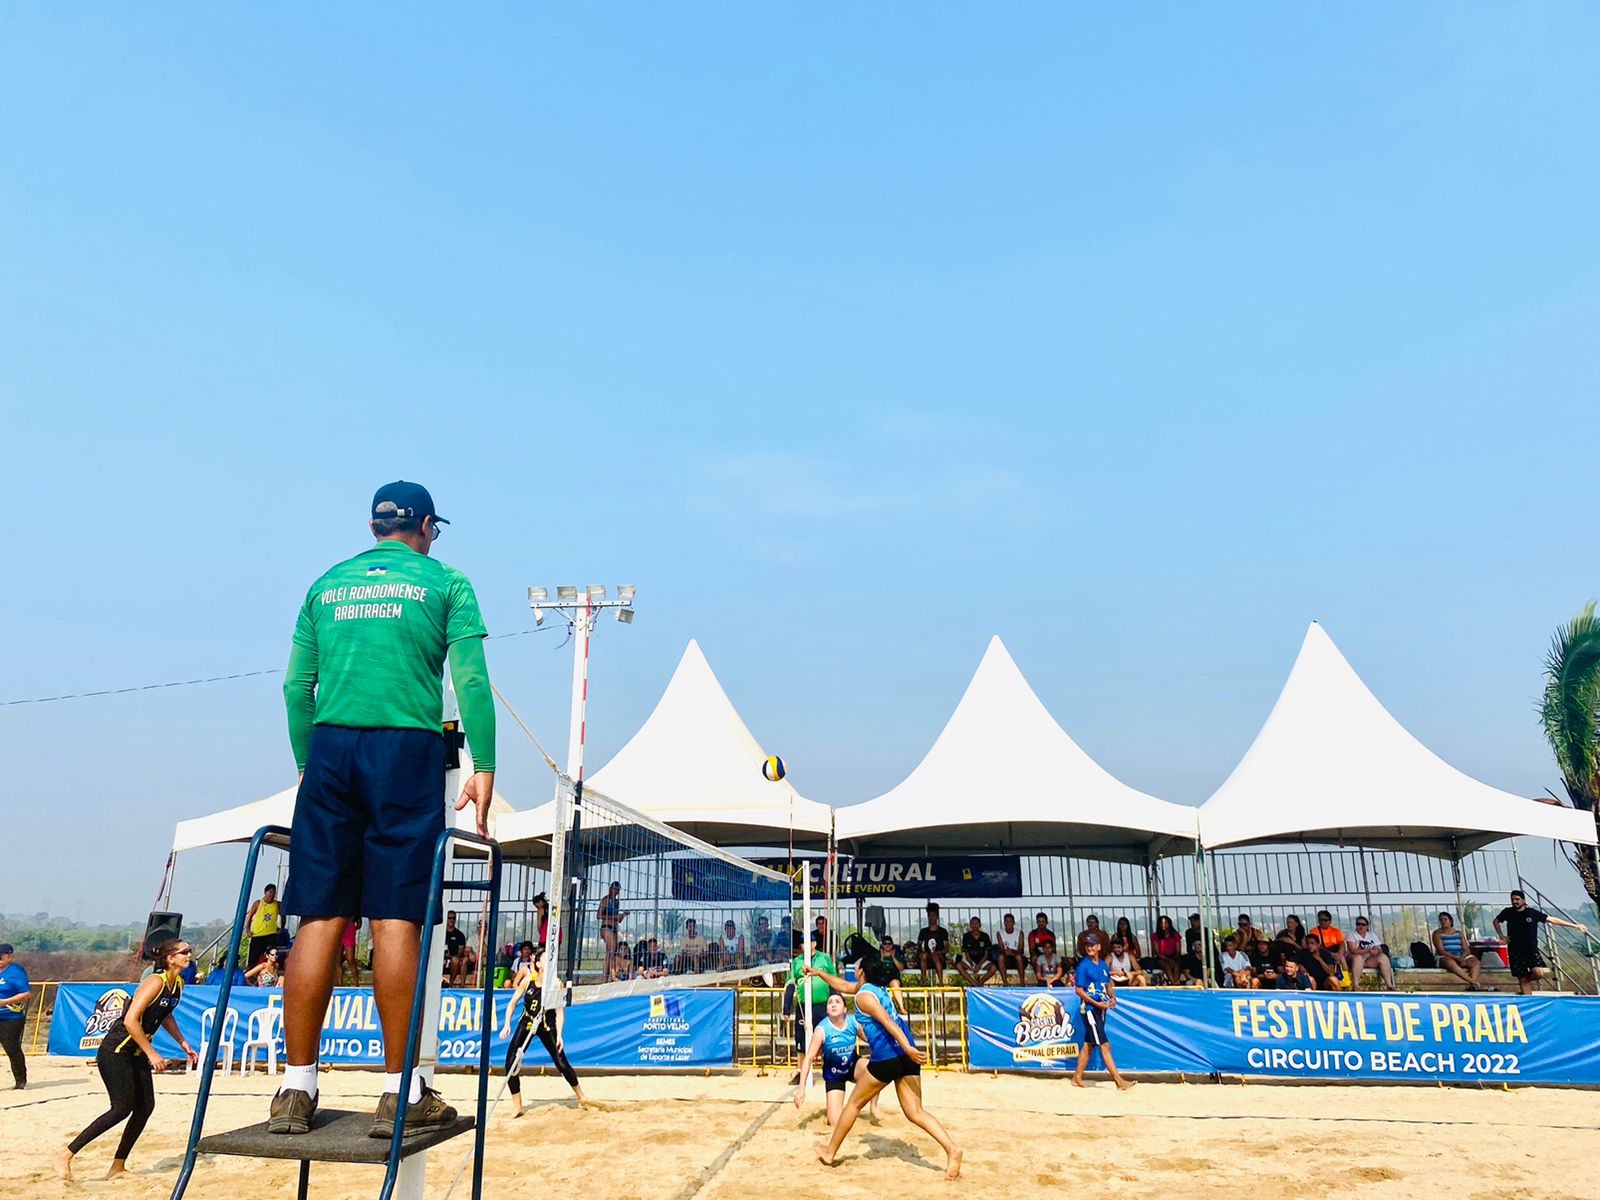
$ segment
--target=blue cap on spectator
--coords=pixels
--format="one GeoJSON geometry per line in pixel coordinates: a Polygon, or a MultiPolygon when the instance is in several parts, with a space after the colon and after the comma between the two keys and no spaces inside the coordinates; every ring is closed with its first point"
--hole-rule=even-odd
{"type": "Polygon", "coordinates": [[[436,513],[431,495],[425,487],[420,484],[401,480],[384,485],[375,492],[372,504],[372,519],[416,518],[433,517],[437,525],[451,523],[436,513]],[[393,512],[382,506],[391,504],[395,507],[393,512]]]}

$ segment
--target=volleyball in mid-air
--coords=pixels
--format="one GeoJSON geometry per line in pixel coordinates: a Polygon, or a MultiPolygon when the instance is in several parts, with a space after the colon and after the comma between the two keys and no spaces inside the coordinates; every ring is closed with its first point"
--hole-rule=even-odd
{"type": "Polygon", "coordinates": [[[781,757],[774,755],[764,759],[762,766],[762,773],[765,779],[771,782],[781,781],[786,776],[786,767],[781,757]]]}

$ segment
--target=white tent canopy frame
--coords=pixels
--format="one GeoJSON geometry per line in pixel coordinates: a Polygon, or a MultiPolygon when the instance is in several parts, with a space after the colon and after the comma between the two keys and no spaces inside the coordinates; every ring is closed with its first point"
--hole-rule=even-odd
{"type": "MultiPolygon", "coordinates": [[[[795,848],[826,849],[832,833],[833,813],[829,806],[801,797],[787,779],[769,783],[761,774],[766,754],[730,701],[696,641],[690,641],[654,710],[634,735],[585,785],[684,833],[719,846],[788,846],[792,837],[795,848]]],[[[547,854],[556,819],[554,801],[508,819],[500,826],[499,837],[506,855],[520,859],[547,854]]]]}
{"type": "Polygon", "coordinates": [[[1058,853],[1080,857],[1147,863],[1162,855],[1191,852],[1196,840],[1195,809],[1151,796],[1117,780],[1082,750],[1051,716],[997,636],[992,638],[961,700],[931,749],[905,780],[877,798],[835,810],[839,846],[857,854],[922,854],[936,851],[1058,853]]]}
{"type": "MultiPolygon", "coordinates": [[[[291,826],[298,787],[292,786],[262,799],[202,816],[177,822],[171,847],[173,853],[216,845],[248,843],[258,830],[267,825],[291,826]]],[[[495,834],[501,822],[516,811],[497,789],[493,796],[489,818],[491,835],[495,834]]],[[[470,806],[454,815],[455,826],[461,830],[475,831],[475,810],[470,806]]],[[[465,783],[472,776],[472,761],[469,751],[463,748],[461,780],[465,783]]]]}
{"type": "Polygon", "coordinates": [[[1199,810],[1200,833],[1206,849],[1288,842],[1351,843],[1374,849],[1399,850],[1453,859],[1507,837],[1529,836],[1594,845],[1597,831],[1588,813],[1507,793],[1470,777],[1446,763],[1409,733],[1369,690],[1320,625],[1312,621],[1285,685],[1255,740],[1232,773],[1199,810]]]}

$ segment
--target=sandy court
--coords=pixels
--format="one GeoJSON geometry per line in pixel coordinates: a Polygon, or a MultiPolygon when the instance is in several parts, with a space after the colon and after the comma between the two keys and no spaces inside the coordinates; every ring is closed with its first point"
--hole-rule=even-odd
{"type": "MultiPolygon", "coordinates": [[[[1060,1078],[943,1074],[927,1077],[925,1099],[966,1152],[963,1179],[946,1186],[939,1149],[887,1102],[883,1123],[860,1122],[832,1170],[815,1161],[811,1147],[825,1128],[816,1088],[803,1115],[794,1109],[787,1075],[592,1077],[584,1086],[608,1111],[578,1112],[559,1078],[527,1078],[528,1116],[514,1121],[504,1103],[492,1119],[485,1194],[744,1200],[773,1191],[835,1197],[895,1197],[950,1186],[977,1198],[1112,1188],[1118,1196],[1218,1196],[1267,1191],[1276,1196],[1349,1195],[1414,1198],[1434,1191],[1457,1198],[1593,1198],[1600,1131],[1595,1093],[1563,1089],[1475,1090],[1414,1087],[1225,1085],[1148,1083],[1122,1094],[1104,1082],[1081,1092],[1060,1078]]],[[[158,1079],[158,1108],[130,1163],[136,1177],[116,1183],[99,1182],[116,1143],[110,1134],[78,1157],[76,1185],[65,1185],[50,1173],[49,1156],[104,1107],[105,1097],[91,1064],[35,1058],[29,1090],[0,1092],[0,1124],[14,1157],[9,1192],[20,1200],[97,1192],[153,1200],[169,1195],[181,1157],[196,1077],[158,1079]]],[[[202,1158],[188,1193],[195,1200],[281,1200],[294,1195],[294,1164],[202,1158]]],[[[258,1076],[220,1080],[207,1129],[214,1131],[261,1120],[271,1085],[258,1076]]],[[[375,1196],[381,1168],[316,1165],[312,1177],[313,1197],[375,1196]]],[[[324,1073],[324,1102],[366,1108],[379,1081],[371,1072],[324,1073]]],[[[429,1156],[429,1197],[439,1200],[470,1142],[465,1138],[429,1156]]],[[[459,1105],[468,1105],[474,1081],[452,1074],[443,1089],[459,1105]]]]}

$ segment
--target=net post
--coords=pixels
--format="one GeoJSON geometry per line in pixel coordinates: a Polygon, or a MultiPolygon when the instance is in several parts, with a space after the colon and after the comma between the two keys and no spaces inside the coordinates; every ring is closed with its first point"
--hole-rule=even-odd
{"type": "MultiPolygon", "coordinates": [[[[807,970],[812,967],[814,929],[812,916],[810,859],[802,859],[801,874],[803,881],[803,922],[802,949],[807,970]]],[[[803,981],[805,990],[804,1001],[804,1034],[796,1037],[796,1046],[808,1044],[813,1024],[810,978],[806,976],[803,981]]]]}

